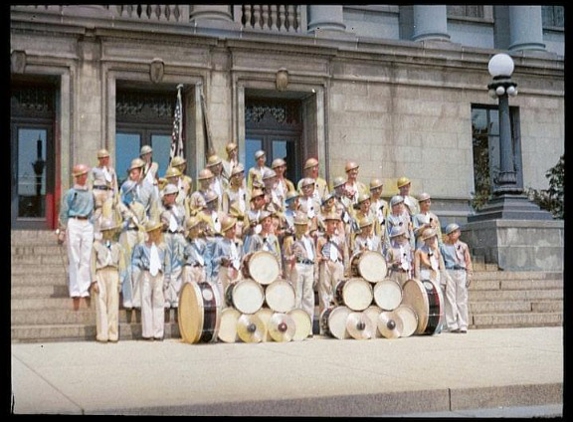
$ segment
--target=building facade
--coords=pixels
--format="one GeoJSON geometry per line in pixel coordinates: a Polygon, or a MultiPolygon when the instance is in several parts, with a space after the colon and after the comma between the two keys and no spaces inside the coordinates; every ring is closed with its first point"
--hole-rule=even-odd
{"type": "Polygon", "coordinates": [[[209,148],[224,158],[227,141],[239,144],[239,159],[250,168],[255,150],[265,149],[269,163],[278,156],[287,160],[289,179],[299,181],[307,157],[319,158],[321,175],[329,181],[343,174],[348,159],[360,164],[359,179],[367,184],[373,177],[383,179],[385,198],[397,194],[396,179],[406,175],[412,182],[412,193],[429,192],[443,223],[466,223],[483,171],[493,187],[499,164],[499,136],[496,101],[488,95],[488,61],[495,53],[506,52],[514,58],[515,68],[512,78],[518,85],[519,94],[510,101],[517,182],[524,188],[547,189],[546,171],[555,165],[565,149],[564,26],[563,7],[554,6],[300,5],[214,5],[10,6],[12,228],[52,229],[56,225],[60,196],[72,183],[71,170],[74,163],[97,164],[96,150],[109,149],[120,181],[142,145],[151,145],[162,176],[168,164],[177,86],[182,84],[184,147],[188,173],[194,180],[205,164],[209,148]]]}

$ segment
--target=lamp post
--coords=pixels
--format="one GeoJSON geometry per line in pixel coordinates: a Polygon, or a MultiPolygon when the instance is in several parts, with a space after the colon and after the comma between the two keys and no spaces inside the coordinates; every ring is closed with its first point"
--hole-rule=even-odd
{"type": "Polygon", "coordinates": [[[498,184],[494,190],[494,194],[502,194],[509,193],[518,194],[524,191],[516,186],[517,180],[514,162],[514,155],[511,130],[509,107],[509,96],[513,97],[517,95],[516,83],[510,79],[514,69],[514,63],[511,57],[505,53],[500,53],[493,56],[490,60],[488,66],[488,70],[494,81],[488,85],[489,93],[492,98],[497,98],[499,102],[499,125],[500,147],[500,171],[498,179],[498,184]]]}
{"type": "Polygon", "coordinates": [[[42,202],[41,198],[42,178],[44,170],[45,164],[45,160],[42,159],[42,140],[40,135],[37,141],[37,157],[36,161],[32,163],[33,169],[36,176],[36,216],[42,216],[42,202]]]}

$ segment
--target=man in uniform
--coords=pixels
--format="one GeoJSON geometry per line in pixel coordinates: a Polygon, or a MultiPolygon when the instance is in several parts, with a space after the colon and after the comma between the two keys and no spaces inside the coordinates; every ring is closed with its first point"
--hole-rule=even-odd
{"type": "Polygon", "coordinates": [[[95,206],[94,218],[96,227],[96,233],[99,229],[99,224],[101,219],[111,219],[113,215],[114,202],[118,194],[118,184],[116,172],[110,164],[110,153],[105,149],[100,149],[97,153],[98,165],[91,169],[91,185],[94,195],[96,201],[95,206]]]}
{"type": "Polygon", "coordinates": [[[238,157],[238,148],[237,144],[233,142],[229,142],[226,146],[226,150],[227,158],[222,160],[222,164],[223,168],[222,173],[225,178],[230,181],[233,173],[233,169],[239,164],[238,157]]]}
{"type": "Polygon", "coordinates": [[[300,192],[302,192],[301,188],[302,182],[305,178],[312,178],[315,183],[314,195],[317,201],[321,202],[323,197],[328,193],[329,189],[326,180],[319,176],[319,161],[315,158],[311,157],[306,160],[304,168],[304,176],[305,177],[298,181],[297,188],[300,192]]]}
{"type": "Polygon", "coordinates": [[[356,162],[352,161],[348,161],[345,166],[345,171],[347,175],[347,179],[345,183],[344,188],[348,195],[351,199],[353,204],[357,203],[359,195],[369,193],[369,190],[364,183],[358,181],[359,166],[356,162]]]}
{"type": "Polygon", "coordinates": [[[247,188],[248,192],[252,192],[254,182],[257,181],[262,183],[262,179],[263,175],[266,170],[272,170],[265,164],[266,160],[266,154],[263,150],[259,150],[254,153],[255,162],[255,166],[251,167],[248,171],[247,180],[247,188]]]}
{"type": "Polygon", "coordinates": [[[420,211],[418,200],[414,196],[410,195],[411,182],[408,178],[403,176],[398,179],[397,184],[397,188],[399,189],[399,193],[404,199],[404,204],[410,215],[411,216],[417,215],[420,211]]]}

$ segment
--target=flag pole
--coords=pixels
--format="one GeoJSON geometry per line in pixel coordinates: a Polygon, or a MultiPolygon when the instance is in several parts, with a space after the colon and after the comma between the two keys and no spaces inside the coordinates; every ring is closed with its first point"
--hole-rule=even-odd
{"type": "Polygon", "coordinates": [[[178,156],[184,158],[183,128],[183,107],[182,100],[181,91],[184,85],[179,83],[177,86],[177,99],[175,108],[174,112],[174,116],[171,147],[170,152],[169,166],[170,165],[174,157],[178,156]]]}
{"type": "Polygon", "coordinates": [[[200,95],[203,118],[205,126],[206,132],[206,161],[210,156],[216,154],[212,144],[212,138],[210,126],[208,117],[207,108],[206,102],[203,90],[203,86],[201,83],[200,88],[200,95]]]}

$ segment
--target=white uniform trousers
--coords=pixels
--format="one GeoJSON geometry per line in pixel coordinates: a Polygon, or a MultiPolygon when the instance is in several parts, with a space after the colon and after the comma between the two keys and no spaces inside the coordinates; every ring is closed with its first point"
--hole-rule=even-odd
{"type": "Polygon", "coordinates": [[[309,316],[311,321],[313,322],[315,305],[314,296],[314,290],[313,286],[314,282],[314,264],[310,264],[296,263],[290,272],[290,279],[295,291],[295,308],[303,309],[309,316]]]}
{"type": "Polygon", "coordinates": [[[91,257],[94,235],[94,228],[92,223],[88,220],[82,220],[74,218],[69,218],[66,231],[69,266],[69,291],[70,297],[89,297],[89,288],[91,284],[91,257]]]}
{"type": "Polygon", "coordinates": [[[118,321],[119,299],[119,273],[117,268],[110,267],[106,267],[96,271],[96,280],[99,292],[95,293],[96,305],[96,340],[103,342],[110,341],[118,341],[118,321]]]}
{"type": "Polygon", "coordinates": [[[338,282],[344,278],[344,266],[342,262],[338,261],[336,262],[328,260],[329,261],[321,261],[319,265],[319,283],[318,287],[319,305],[319,311],[320,315],[330,306],[333,301],[333,292],[338,282]]]}
{"type": "Polygon", "coordinates": [[[206,271],[204,266],[198,266],[184,265],[182,277],[183,283],[188,283],[192,282],[199,283],[206,281],[206,271]]]}
{"type": "Polygon", "coordinates": [[[148,270],[145,270],[140,272],[141,296],[141,311],[142,337],[149,338],[162,339],[164,335],[164,322],[165,318],[163,285],[164,277],[163,273],[159,272],[156,276],[152,276],[148,270]]]}
{"type": "Polygon", "coordinates": [[[181,289],[182,283],[182,268],[183,267],[179,266],[175,268],[172,267],[170,281],[167,288],[164,292],[164,297],[165,299],[164,304],[165,308],[170,308],[168,307],[176,308],[178,307],[179,295],[181,289]]]}
{"type": "MultiPolygon", "coordinates": [[[[122,286],[122,292],[123,306],[130,310],[132,307],[141,308],[141,294],[139,286],[139,280],[137,280],[132,275],[131,270],[131,266],[128,265],[128,274],[122,286]]],[[[136,244],[143,240],[144,235],[137,230],[127,230],[120,233],[119,242],[123,247],[125,251],[125,256],[130,263],[133,249],[136,244]]]]}
{"type": "Polygon", "coordinates": [[[228,307],[225,298],[226,298],[225,293],[229,285],[239,280],[241,276],[241,272],[233,267],[227,267],[221,266],[219,270],[219,276],[217,280],[215,280],[216,287],[217,287],[221,296],[222,302],[222,308],[228,307]]]}
{"type": "Polygon", "coordinates": [[[447,273],[450,275],[451,283],[449,279],[446,288],[445,299],[445,313],[447,325],[450,330],[454,330],[458,329],[463,330],[467,330],[468,326],[468,290],[466,286],[467,278],[467,273],[463,270],[447,270],[447,273]]]}

